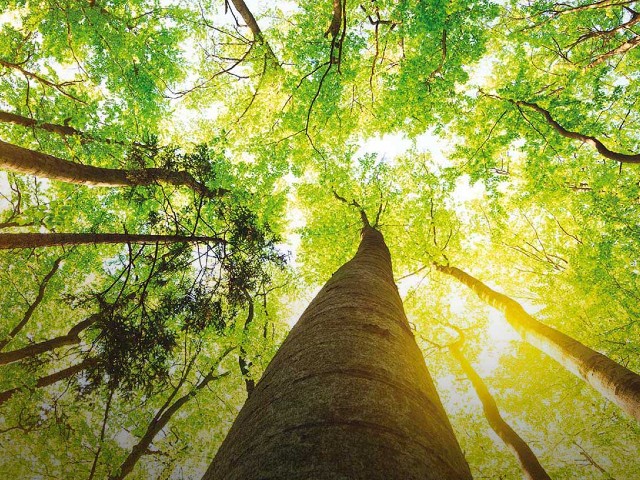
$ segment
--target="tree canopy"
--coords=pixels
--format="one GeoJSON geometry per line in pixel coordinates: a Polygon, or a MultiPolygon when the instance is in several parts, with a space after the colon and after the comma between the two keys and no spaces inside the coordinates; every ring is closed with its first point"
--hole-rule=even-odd
{"type": "Polygon", "coordinates": [[[525,339],[503,311],[494,309],[444,270],[456,267],[517,302],[534,318],[633,372],[640,373],[640,52],[640,8],[635,1],[591,0],[365,0],[263,2],[192,0],[0,0],[0,470],[9,478],[201,478],[240,409],[289,330],[321,286],[356,252],[363,214],[384,234],[407,317],[474,478],[522,479],[519,464],[487,422],[474,385],[490,393],[501,416],[524,440],[552,479],[640,479],[640,422],[525,339]]]}

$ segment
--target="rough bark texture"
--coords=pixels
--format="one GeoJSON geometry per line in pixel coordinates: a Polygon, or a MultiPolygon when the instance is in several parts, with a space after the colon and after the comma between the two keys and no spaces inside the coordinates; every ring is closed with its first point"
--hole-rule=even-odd
{"type": "Polygon", "coordinates": [[[95,314],[72,327],[66,335],[59,336],[39,343],[34,343],[18,349],[6,352],[0,352],[0,365],[8,364],[41,354],[61,347],[80,343],[80,333],[96,322],[99,318],[99,314],[95,314]]]}
{"type": "Polygon", "coordinates": [[[539,462],[536,456],[525,441],[520,437],[502,417],[493,397],[480,377],[476,372],[456,345],[450,347],[450,351],[460,364],[466,375],[472,383],[475,391],[483,406],[483,410],[485,417],[493,430],[503,441],[508,448],[514,453],[522,469],[524,477],[529,480],[551,480],[549,476],[539,462]]]}
{"type": "Polygon", "coordinates": [[[208,480],[309,479],[425,480],[470,479],[471,475],[410,329],[393,279],[390,256],[381,234],[371,227],[366,227],[357,254],[333,275],[303,314],[288,336],[243,407],[210,467],[203,478],[208,480]]]}
{"type": "Polygon", "coordinates": [[[165,183],[180,186],[186,186],[203,196],[211,198],[224,195],[226,191],[222,189],[214,190],[209,189],[204,185],[196,181],[192,175],[184,171],[175,171],[159,168],[147,168],[134,170],[103,168],[80,164],[7,143],[0,140],[0,169],[37,176],[74,184],[114,187],[151,185],[155,183],[165,183]]]}
{"type": "Polygon", "coordinates": [[[525,341],[547,354],[575,375],[584,380],[627,413],[640,421],[640,376],[605,356],[591,349],[569,336],[539,322],[526,312],[520,304],[507,296],[493,290],[475,278],[455,267],[436,265],[438,270],[454,277],[474,291],[482,300],[504,313],[507,320],[525,341]]]}
{"type": "Polygon", "coordinates": [[[184,243],[188,242],[195,243],[224,243],[224,240],[216,237],[207,237],[172,235],[134,234],[99,233],[22,233],[18,234],[0,234],[0,249],[29,248],[94,244],[142,243],[184,243]]]}

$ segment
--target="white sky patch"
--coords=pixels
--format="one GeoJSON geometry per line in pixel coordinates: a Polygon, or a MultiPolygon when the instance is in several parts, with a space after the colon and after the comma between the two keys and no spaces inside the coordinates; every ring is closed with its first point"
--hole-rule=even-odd
{"type": "Polygon", "coordinates": [[[494,67],[497,61],[496,56],[487,56],[482,58],[479,62],[472,67],[466,70],[469,75],[469,79],[467,83],[460,86],[460,90],[467,90],[466,94],[473,97],[477,96],[478,92],[477,88],[473,88],[469,91],[469,86],[474,86],[474,87],[487,85],[490,78],[492,76],[494,67]]]}
{"type": "Polygon", "coordinates": [[[0,26],[9,24],[10,25],[17,29],[22,28],[22,18],[24,14],[25,9],[13,9],[0,13],[0,26]]]}
{"type": "Polygon", "coordinates": [[[8,176],[7,172],[0,172],[0,193],[2,194],[0,197],[0,212],[10,208],[10,204],[6,197],[11,198],[11,191],[10,186],[8,180],[8,176]]]}
{"type": "MultiPolygon", "coordinates": [[[[482,199],[486,194],[486,189],[483,182],[478,181],[473,184],[470,183],[470,177],[468,174],[464,174],[456,179],[456,185],[452,196],[455,201],[461,203],[482,199]]],[[[457,210],[462,210],[464,209],[457,208],[457,210]]]]}
{"type": "Polygon", "coordinates": [[[406,137],[405,133],[398,133],[394,134],[386,134],[382,136],[368,138],[360,141],[359,144],[360,146],[353,158],[358,158],[368,154],[377,154],[380,159],[384,158],[388,161],[392,161],[399,156],[405,154],[413,145],[412,141],[406,137]]]}
{"type": "Polygon", "coordinates": [[[284,320],[291,329],[297,322],[302,314],[322,288],[323,287],[319,286],[314,289],[310,291],[305,292],[303,296],[299,298],[286,303],[287,307],[289,310],[289,314],[284,320]]]}
{"type": "Polygon", "coordinates": [[[400,280],[396,279],[396,283],[400,297],[404,303],[409,295],[413,295],[416,294],[416,289],[420,288],[419,292],[429,291],[430,289],[431,278],[429,276],[429,268],[425,268],[418,273],[405,277],[400,280]]]}
{"type": "Polygon", "coordinates": [[[276,246],[281,252],[290,254],[289,261],[289,265],[296,270],[299,266],[297,260],[297,253],[301,244],[301,235],[297,232],[306,225],[306,219],[303,211],[297,207],[297,202],[295,186],[298,182],[306,183],[314,181],[314,174],[310,171],[305,173],[300,181],[290,172],[283,176],[279,183],[282,188],[288,188],[287,197],[289,204],[286,210],[286,217],[287,227],[282,239],[285,240],[276,246]]]}
{"type": "Polygon", "coordinates": [[[495,370],[499,367],[500,360],[505,354],[513,352],[512,342],[519,341],[519,336],[507,322],[503,314],[495,310],[491,309],[488,315],[488,321],[487,336],[491,339],[491,343],[482,350],[478,356],[478,361],[474,366],[480,376],[484,378],[492,375],[495,370]]]}
{"type": "Polygon", "coordinates": [[[415,147],[417,153],[429,153],[434,162],[439,166],[444,167],[448,167],[452,165],[446,154],[445,147],[450,147],[449,143],[439,136],[434,133],[432,128],[424,133],[419,135],[415,139],[415,147]]]}

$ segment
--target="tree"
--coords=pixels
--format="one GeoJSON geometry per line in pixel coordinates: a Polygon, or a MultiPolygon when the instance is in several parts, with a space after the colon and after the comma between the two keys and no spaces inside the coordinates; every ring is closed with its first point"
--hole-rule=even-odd
{"type": "Polygon", "coordinates": [[[213,198],[223,195],[225,191],[221,189],[213,191],[197,181],[190,173],[183,171],[173,171],[161,168],[145,168],[129,170],[105,168],[79,164],[13,145],[0,141],[0,166],[5,170],[33,175],[75,184],[118,187],[150,185],[157,182],[165,183],[179,186],[183,185],[206,197],[213,198]]]}
{"type": "Polygon", "coordinates": [[[464,355],[460,348],[460,340],[449,345],[449,350],[459,363],[465,374],[472,384],[477,395],[482,403],[484,415],[491,427],[518,459],[526,479],[531,480],[550,480],[549,476],[538,460],[536,456],[529,446],[517,433],[502,417],[495,401],[489,390],[485,384],[464,355]]]}
{"type": "MultiPolygon", "coordinates": [[[[229,372],[216,375],[214,371],[221,361],[232,349],[228,349],[203,377],[195,387],[182,396],[174,400],[180,389],[183,385],[186,379],[186,375],[183,375],[166,402],[162,406],[154,416],[140,441],[136,444],[120,466],[116,474],[109,476],[110,480],[121,480],[130,474],[139,460],[148,450],[154,438],[167,424],[174,415],[190,400],[196,396],[198,392],[208,386],[210,383],[226,376],[229,372]]],[[[188,374],[193,361],[191,361],[185,373],[188,374]]]]}
{"type": "Polygon", "coordinates": [[[29,248],[60,246],[68,246],[92,244],[111,244],[144,243],[150,244],[157,243],[203,243],[220,244],[225,243],[224,239],[216,237],[173,235],[100,233],[23,233],[19,234],[0,234],[0,249],[29,248]]]}
{"type": "MultiPolygon", "coordinates": [[[[431,265],[466,265],[545,324],[632,372],[640,373],[640,272],[636,258],[640,250],[638,157],[640,27],[637,2],[586,0],[329,1],[262,2],[203,0],[93,0],[76,2],[0,0],[0,240],[8,247],[0,250],[0,461],[4,475],[14,478],[116,478],[122,465],[131,478],[201,478],[248,396],[263,401],[258,383],[287,333],[330,276],[351,260],[352,234],[361,227],[352,207],[371,213],[393,259],[393,273],[411,334],[411,362],[424,360],[473,477],[515,480],[523,475],[517,461],[491,432],[470,383],[453,381],[460,367],[451,355],[437,355],[432,344],[451,341],[451,325],[470,331],[463,352],[499,402],[502,414],[532,447],[550,477],[563,480],[640,477],[640,465],[632,460],[640,440],[640,424],[581,380],[516,336],[506,321],[459,282],[451,282],[431,265]],[[196,389],[228,348],[235,348],[212,374],[225,376],[196,389]]],[[[323,339],[339,361],[345,356],[338,336],[323,339]]],[[[296,368],[282,354],[267,375],[296,368]]],[[[403,371],[393,375],[395,384],[418,381],[403,371]]]]}
{"type": "Polygon", "coordinates": [[[297,478],[343,476],[364,476],[368,478],[470,478],[470,473],[415,342],[393,280],[390,255],[381,233],[370,225],[363,210],[362,239],[356,255],[336,272],[306,310],[279,350],[244,406],[204,478],[297,478]]]}
{"type": "Polygon", "coordinates": [[[640,421],[640,376],[605,356],[587,347],[576,340],[560,332],[537,321],[523,309],[521,305],[510,298],[491,289],[475,278],[455,267],[436,265],[437,270],[453,277],[473,290],[481,299],[504,313],[507,320],[524,340],[549,355],[564,367],[584,380],[630,415],[640,421]]]}

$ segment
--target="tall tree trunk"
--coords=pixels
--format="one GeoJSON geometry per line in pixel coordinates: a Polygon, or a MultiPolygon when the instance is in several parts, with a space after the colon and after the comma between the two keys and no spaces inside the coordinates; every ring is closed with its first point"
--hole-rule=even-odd
{"type": "Polygon", "coordinates": [[[0,351],[3,350],[24,327],[28,323],[36,309],[43,300],[48,283],[58,270],[63,257],[58,257],[54,262],[50,270],[40,283],[38,293],[33,303],[30,304],[22,319],[9,333],[0,343],[0,351]]]}
{"type": "Polygon", "coordinates": [[[223,239],[217,237],[197,236],[169,235],[139,234],[99,233],[20,233],[18,234],[0,234],[0,249],[29,248],[94,244],[144,243],[154,244],[159,243],[226,243],[223,239]]]}
{"type": "Polygon", "coordinates": [[[204,477],[209,480],[231,480],[337,478],[455,480],[471,479],[471,475],[408,323],[393,279],[390,256],[381,234],[372,227],[364,227],[359,249],[354,258],[336,272],[311,303],[291,331],[243,407],[204,477]]]}
{"type": "Polygon", "coordinates": [[[502,417],[493,397],[484,383],[460,350],[456,344],[449,347],[449,348],[454,357],[457,359],[466,375],[472,383],[475,391],[483,406],[483,412],[489,424],[496,434],[502,439],[505,444],[515,455],[522,469],[524,477],[529,480],[551,480],[549,476],[539,462],[536,456],[525,441],[520,437],[502,417]]]}
{"type": "Polygon", "coordinates": [[[97,359],[93,358],[88,358],[77,364],[46,376],[39,378],[36,382],[35,387],[23,386],[0,392],[0,406],[7,401],[15,394],[23,390],[26,390],[32,388],[41,388],[49,386],[62,380],[70,378],[79,373],[89,368],[97,363],[97,359]]]}
{"type": "Polygon", "coordinates": [[[525,341],[547,354],[571,372],[589,384],[631,416],[640,421],[640,376],[614,361],[551,327],[544,325],[528,314],[518,302],[493,290],[472,276],[455,267],[436,265],[437,270],[452,276],[471,289],[485,302],[504,313],[507,320],[525,341]]]}
{"type": "Polygon", "coordinates": [[[66,335],[59,336],[48,340],[26,346],[22,348],[6,352],[0,352],[0,365],[4,365],[12,363],[50,351],[61,347],[80,343],[80,333],[92,325],[100,318],[100,314],[95,314],[73,326],[66,335]]]}
{"type": "Polygon", "coordinates": [[[96,167],[77,163],[7,143],[0,140],[0,169],[37,176],[74,184],[114,187],[150,185],[156,183],[165,183],[180,186],[187,186],[197,193],[210,198],[222,196],[227,190],[220,189],[212,190],[197,181],[190,173],[183,171],[176,171],[160,168],[147,168],[131,170],[96,167]]]}

